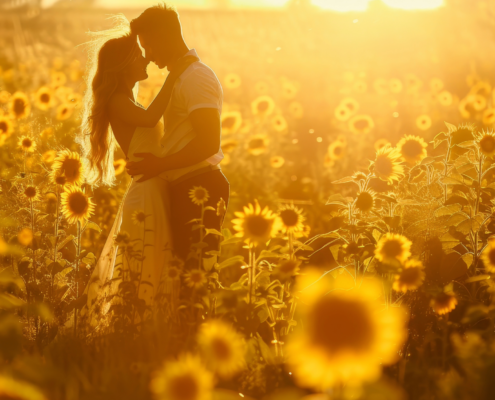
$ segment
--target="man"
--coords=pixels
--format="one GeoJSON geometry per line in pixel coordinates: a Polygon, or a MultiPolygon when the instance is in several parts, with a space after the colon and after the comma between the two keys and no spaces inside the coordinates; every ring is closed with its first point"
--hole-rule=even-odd
{"type": "MultiPolygon", "coordinates": [[[[218,164],[224,158],[220,146],[221,125],[220,120],[223,97],[222,88],[214,72],[199,60],[191,64],[179,77],[175,83],[169,104],[164,114],[164,124],[165,134],[162,144],[165,148],[165,158],[160,158],[148,153],[138,153],[134,156],[143,157],[142,161],[128,163],[127,170],[130,175],[144,175],[138,182],[146,180],[159,175],[170,181],[171,195],[171,226],[176,254],[183,259],[187,258],[191,244],[199,241],[199,230],[192,230],[191,220],[200,217],[201,208],[190,199],[190,190],[196,187],[201,187],[207,190],[209,197],[205,204],[216,209],[222,198],[227,208],[229,197],[229,183],[222,173],[218,164]]],[[[171,72],[180,59],[187,56],[197,56],[195,49],[189,49],[183,39],[181,26],[177,12],[164,3],[147,9],[137,18],[131,21],[131,31],[138,36],[140,42],[145,51],[146,58],[153,62],[161,69],[166,68],[171,72]]],[[[204,226],[221,231],[224,212],[204,211],[204,226]]],[[[209,246],[203,251],[219,250],[219,237],[213,234],[206,236],[204,240],[209,246]]]]}

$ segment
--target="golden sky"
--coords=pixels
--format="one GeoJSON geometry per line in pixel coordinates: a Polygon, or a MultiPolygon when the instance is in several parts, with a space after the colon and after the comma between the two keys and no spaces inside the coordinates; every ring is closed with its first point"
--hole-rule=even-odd
{"type": "MultiPolygon", "coordinates": [[[[283,7],[288,0],[174,0],[170,0],[170,3],[175,4],[178,8],[187,7],[207,7],[217,4],[230,2],[235,7],[283,7]]],[[[371,0],[312,0],[313,4],[324,9],[346,12],[347,11],[365,11],[368,5],[371,0]]],[[[409,9],[432,9],[443,5],[444,0],[381,0],[386,4],[394,8],[409,9]]],[[[97,0],[98,4],[110,8],[127,8],[131,7],[144,8],[150,5],[156,4],[157,0],[97,0]]]]}

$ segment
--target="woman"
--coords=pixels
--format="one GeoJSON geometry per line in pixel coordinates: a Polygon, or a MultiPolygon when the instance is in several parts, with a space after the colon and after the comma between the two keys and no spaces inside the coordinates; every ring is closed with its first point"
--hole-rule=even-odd
{"type": "MultiPolygon", "coordinates": [[[[87,301],[79,316],[80,328],[89,329],[86,334],[115,330],[114,321],[118,322],[121,330],[126,324],[133,325],[149,317],[169,290],[162,279],[165,267],[170,263],[171,255],[167,182],[158,176],[142,183],[136,183],[140,176],[133,179],[125,194],[103,250],[85,292],[87,301]]],[[[81,143],[90,167],[87,182],[93,185],[111,185],[115,179],[113,155],[116,140],[129,160],[134,160],[133,153],[149,152],[161,157],[160,140],[163,134],[163,126],[160,120],[167,106],[175,80],[197,57],[184,58],[168,77],[165,84],[150,106],[146,109],[135,102],[133,90],[138,82],[148,78],[146,69],[149,62],[143,56],[136,37],[129,35],[111,38],[118,30],[102,32],[92,43],[94,56],[89,61],[88,88],[85,99],[81,143]]]]}

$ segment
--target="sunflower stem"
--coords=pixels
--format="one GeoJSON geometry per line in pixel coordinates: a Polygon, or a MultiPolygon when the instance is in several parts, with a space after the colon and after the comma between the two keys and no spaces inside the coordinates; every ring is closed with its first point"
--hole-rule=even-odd
{"type": "MultiPolygon", "coordinates": [[[[81,248],[81,223],[78,219],[77,224],[77,236],[76,259],[76,263],[75,292],[76,302],[79,297],[79,268],[81,248]]],[[[77,302],[74,311],[74,335],[77,336],[77,323],[78,315],[77,302]]]]}

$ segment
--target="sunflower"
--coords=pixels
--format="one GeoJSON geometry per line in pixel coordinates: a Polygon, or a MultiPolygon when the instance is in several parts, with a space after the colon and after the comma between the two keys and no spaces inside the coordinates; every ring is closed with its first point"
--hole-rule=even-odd
{"type": "Polygon", "coordinates": [[[490,83],[482,81],[479,81],[472,86],[470,90],[470,94],[479,95],[488,97],[491,93],[492,89],[490,83]]]}
{"type": "Polygon", "coordinates": [[[269,145],[269,140],[267,136],[263,134],[256,134],[258,135],[254,135],[247,141],[246,146],[247,151],[252,155],[257,156],[263,154],[267,149],[268,143],[269,145]]]}
{"type": "Polygon", "coordinates": [[[426,152],[427,145],[422,138],[417,136],[407,135],[401,139],[397,145],[397,148],[404,160],[412,164],[420,163],[427,155],[427,150],[426,152]]]}
{"type": "Polygon", "coordinates": [[[422,130],[427,130],[432,126],[432,122],[431,118],[427,115],[422,115],[418,117],[417,116],[416,123],[417,127],[422,130]]]}
{"type": "Polygon", "coordinates": [[[189,192],[189,197],[194,204],[198,205],[202,205],[207,202],[209,198],[209,194],[207,190],[204,188],[200,186],[194,186],[189,192]]]}
{"type": "Polygon", "coordinates": [[[288,364],[298,385],[322,391],[341,384],[351,384],[356,386],[363,382],[376,380],[380,376],[382,364],[390,364],[397,361],[399,350],[407,336],[405,328],[406,314],[402,308],[392,307],[383,311],[377,295],[379,288],[379,283],[371,280],[367,284],[349,291],[333,291],[327,295],[322,295],[320,290],[309,290],[306,300],[299,309],[300,317],[304,328],[288,337],[286,347],[288,364]]]}
{"type": "Polygon", "coordinates": [[[49,164],[53,163],[56,157],[57,153],[55,150],[47,150],[42,156],[42,161],[45,163],[49,164]]]}
{"type": "Polygon", "coordinates": [[[240,334],[229,324],[218,319],[214,319],[202,324],[199,329],[197,340],[198,345],[201,356],[208,368],[220,377],[224,379],[229,379],[246,367],[245,359],[246,347],[244,337],[240,334]]]}
{"type": "Polygon", "coordinates": [[[231,89],[235,89],[241,86],[241,80],[240,76],[234,73],[230,73],[225,76],[224,80],[224,84],[226,88],[231,89]]]}
{"type": "Polygon", "coordinates": [[[298,260],[283,260],[274,270],[274,277],[282,282],[285,282],[290,279],[294,276],[297,275],[300,270],[300,266],[301,262],[298,260]]]}
{"type": "Polygon", "coordinates": [[[365,213],[370,211],[374,208],[375,204],[375,192],[370,190],[366,190],[358,193],[354,203],[354,207],[358,210],[365,213]]]}
{"type": "Polygon", "coordinates": [[[60,71],[56,71],[51,74],[51,86],[55,88],[61,87],[62,86],[67,82],[67,78],[65,74],[64,73],[60,71]]]}
{"type": "Polygon", "coordinates": [[[274,130],[278,132],[282,132],[286,130],[288,126],[287,122],[283,116],[281,115],[277,115],[272,118],[271,124],[274,130]]]}
{"type": "Polygon", "coordinates": [[[346,154],[347,145],[341,141],[337,140],[336,141],[329,145],[327,153],[331,160],[338,160],[343,158],[346,154]]]}
{"type": "Polygon", "coordinates": [[[11,95],[8,91],[2,90],[4,91],[0,91],[0,104],[6,104],[9,100],[11,96],[11,95]]]}
{"type": "Polygon", "coordinates": [[[52,170],[50,174],[51,181],[55,183],[57,177],[63,176],[68,184],[80,185],[84,182],[85,174],[85,167],[78,153],[70,151],[68,148],[63,150],[59,151],[52,165],[52,170]]]}
{"type": "Polygon", "coordinates": [[[18,233],[17,238],[19,243],[24,246],[28,246],[32,243],[33,239],[33,233],[31,229],[29,228],[24,228],[18,233]]]}
{"type": "Polygon", "coordinates": [[[334,112],[335,118],[340,121],[346,121],[350,118],[352,114],[350,110],[346,107],[343,105],[339,105],[335,108],[334,112]]]}
{"type": "Polygon", "coordinates": [[[280,207],[278,212],[279,220],[282,229],[287,232],[293,232],[302,231],[304,228],[304,222],[306,219],[303,214],[303,210],[300,209],[291,204],[292,205],[285,205],[280,207]]]}
{"type": "Polygon", "coordinates": [[[495,108],[487,108],[483,113],[482,120],[484,125],[493,125],[495,122],[495,108]]]}
{"type": "Polygon", "coordinates": [[[351,97],[346,97],[348,98],[344,98],[340,103],[340,105],[346,107],[351,113],[351,115],[354,115],[359,109],[359,102],[355,99],[351,97]]]}
{"type": "Polygon", "coordinates": [[[41,390],[25,381],[16,380],[12,378],[5,375],[1,375],[0,378],[0,399],[13,400],[46,400],[46,398],[43,394],[41,390]]]}
{"type": "Polygon", "coordinates": [[[284,165],[285,161],[285,159],[281,156],[274,156],[270,158],[270,165],[271,167],[276,169],[281,167],[284,165]]]}
{"type": "Polygon", "coordinates": [[[243,237],[247,243],[253,243],[256,245],[260,243],[266,243],[277,230],[276,217],[271,210],[269,210],[267,206],[262,210],[257,200],[255,200],[254,205],[250,203],[249,205],[243,207],[243,212],[235,212],[236,219],[232,220],[233,227],[237,232],[234,236],[243,237]]]}
{"type": "Polygon", "coordinates": [[[358,93],[365,93],[367,90],[367,83],[361,80],[357,80],[353,85],[353,89],[358,93]]]}
{"type": "Polygon", "coordinates": [[[430,80],[430,88],[433,93],[437,93],[441,91],[444,87],[444,84],[442,80],[437,78],[434,78],[430,80]]]}
{"type": "Polygon", "coordinates": [[[154,400],[210,400],[212,397],[212,392],[214,385],[214,379],[213,374],[206,369],[199,357],[191,354],[184,354],[179,357],[177,361],[168,361],[155,373],[150,383],[150,387],[154,400]]]}
{"type": "Polygon", "coordinates": [[[69,103],[63,103],[57,107],[56,116],[57,120],[62,121],[66,120],[70,118],[73,112],[73,108],[71,104],[69,103]]]}
{"type": "Polygon", "coordinates": [[[48,127],[43,130],[40,135],[43,140],[47,140],[53,136],[55,132],[53,128],[52,127],[48,127]]]}
{"type": "Polygon", "coordinates": [[[46,111],[52,107],[53,107],[54,103],[54,98],[51,89],[45,86],[44,86],[39,89],[38,90],[35,95],[35,106],[39,109],[43,111],[46,111]]]}
{"type": "Polygon", "coordinates": [[[476,141],[478,145],[480,150],[485,156],[490,157],[494,156],[495,154],[495,132],[493,131],[483,131],[482,133],[477,135],[477,139],[476,141]]]}
{"type": "Polygon", "coordinates": [[[37,145],[35,141],[32,139],[26,136],[24,136],[19,140],[18,145],[23,151],[32,153],[33,152],[35,151],[37,145]]]}
{"type": "Polygon", "coordinates": [[[267,93],[269,89],[268,84],[267,86],[266,82],[260,81],[261,82],[257,82],[254,87],[256,92],[261,95],[263,95],[267,93]]]}
{"type": "Polygon", "coordinates": [[[9,111],[12,116],[17,119],[21,119],[25,118],[29,116],[31,111],[31,106],[27,96],[23,93],[18,91],[11,96],[9,106],[9,111]]]}
{"type": "Polygon", "coordinates": [[[230,139],[226,140],[223,140],[221,146],[222,152],[225,153],[229,153],[233,151],[238,145],[238,141],[234,139],[230,139]]]}
{"type": "Polygon", "coordinates": [[[416,76],[412,74],[410,74],[406,76],[406,81],[405,79],[407,89],[409,93],[418,93],[421,88],[423,84],[423,82],[416,76]]]}
{"type": "Polygon", "coordinates": [[[94,213],[95,205],[90,197],[87,196],[83,190],[76,186],[67,186],[61,196],[61,208],[62,212],[67,219],[69,223],[74,223],[78,221],[82,223],[90,217],[94,213]]]}
{"type": "Polygon", "coordinates": [[[304,110],[302,104],[296,101],[294,101],[290,103],[288,108],[290,113],[294,118],[298,119],[302,118],[304,114],[304,110]]]}
{"type": "Polygon", "coordinates": [[[391,92],[396,94],[401,92],[403,88],[403,84],[402,84],[401,80],[394,78],[389,81],[389,88],[391,92]]]}
{"type": "Polygon", "coordinates": [[[484,250],[481,256],[481,258],[485,267],[485,270],[490,273],[494,273],[495,271],[495,240],[490,240],[484,250]]]}
{"type": "Polygon", "coordinates": [[[255,99],[251,104],[252,111],[254,115],[265,116],[272,114],[275,108],[275,104],[273,100],[270,96],[266,95],[264,95],[255,99]]]}
{"type": "Polygon", "coordinates": [[[376,141],[374,145],[375,150],[377,151],[384,147],[388,145],[390,145],[390,143],[387,139],[381,138],[376,141]]]}
{"type": "Polygon", "coordinates": [[[32,186],[27,186],[24,191],[23,194],[25,197],[31,201],[39,201],[40,198],[39,193],[36,187],[32,186]]]}
{"type": "Polygon", "coordinates": [[[221,121],[222,134],[231,134],[236,132],[241,127],[242,123],[242,116],[240,112],[236,111],[231,111],[222,114],[221,121]]]}
{"type": "Polygon", "coordinates": [[[403,263],[410,257],[411,253],[410,251],[412,243],[405,236],[398,234],[386,233],[378,242],[375,251],[375,257],[380,261],[386,263],[396,260],[403,263]]]}
{"type": "Polygon", "coordinates": [[[199,269],[193,269],[184,273],[184,281],[186,285],[187,286],[191,288],[198,289],[204,286],[208,281],[206,275],[204,271],[199,269]]]}
{"type": "Polygon", "coordinates": [[[456,296],[453,292],[442,292],[434,297],[431,301],[430,305],[437,314],[443,315],[448,313],[454,309],[458,303],[456,296]]]}
{"type": "Polygon", "coordinates": [[[396,275],[395,280],[393,284],[393,289],[397,291],[406,292],[409,290],[415,290],[421,286],[425,278],[424,267],[421,261],[412,259],[405,262],[402,272],[398,275],[396,275]]]}
{"type": "Polygon", "coordinates": [[[179,281],[180,279],[181,274],[181,270],[178,268],[174,266],[170,266],[167,270],[166,275],[169,280],[174,281],[179,281]]]}
{"type": "Polygon", "coordinates": [[[294,232],[294,236],[297,238],[305,237],[309,237],[310,233],[311,233],[311,229],[310,225],[306,224],[305,224],[302,230],[297,232],[294,232]]]}
{"type": "Polygon", "coordinates": [[[127,164],[125,159],[119,159],[115,161],[114,161],[113,165],[115,170],[115,174],[116,176],[122,174],[125,170],[126,164],[127,164]]]}
{"type": "Polygon", "coordinates": [[[386,146],[376,152],[376,157],[374,163],[374,168],[373,170],[376,177],[384,181],[391,183],[395,180],[399,180],[400,176],[404,176],[404,168],[401,164],[400,160],[401,154],[397,149],[390,146],[386,146]]]}
{"type": "Polygon", "coordinates": [[[349,128],[353,133],[360,134],[366,134],[370,132],[374,127],[374,121],[370,116],[366,115],[357,115],[349,120],[349,128]]]}
{"type": "Polygon", "coordinates": [[[0,147],[4,144],[6,139],[12,134],[14,130],[14,126],[13,121],[9,118],[5,116],[0,116],[0,147]]]}
{"type": "Polygon", "coordinates": [[[131,218],[133,221],[135,225],[142,225],[144,224],[147,217],[148,217],[144,212],[143,210],[137,210],[132,214],[131,218]]]}
{"type": "Polygon", "coordinates": [[[379,94],[383,95],[388,93],[389,86],[387,81],[386,80],[382,78],[379,78],[375,80],[373,84],[375,91],[379,94]]]}
{"type": "Polygon", "coordinates": [[[451,93],[447,91],[441,91],[437,96],[437,98],[439,102],[442,106],[448,106],[452,105],[453,101],[453,97],[451,93]]]}
{"type": "Polygon", "coordinates": [[[285,81],[282,85],[282,96],[286,99],[293,99],[296,95],[298,91],[298,90],[297,86],[293,83],[288,81],[285,81]]]}

